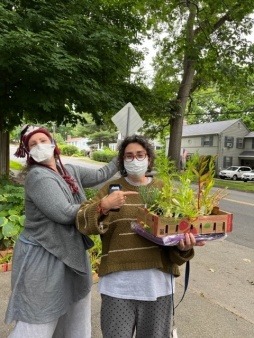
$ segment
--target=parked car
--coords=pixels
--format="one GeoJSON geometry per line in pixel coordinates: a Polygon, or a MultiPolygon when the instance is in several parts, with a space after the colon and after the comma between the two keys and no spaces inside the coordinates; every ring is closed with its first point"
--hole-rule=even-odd
{"type": "Polygon", "coordinates": [[[253,170],[250,172],[243,173],[241,179],[245,182],[250,181],[254,181],[254,170],[253,170]]]}
{"type": "Polygon", "coordinates": [[[244,173],[248,173],[252,171],[252,170],[250,167],[246,166],[231,166],[226,169],[221,170],[219,173],[219,177],[222,179],[230,179],[234,180],[241,179],[241,178],[244,173]]]}

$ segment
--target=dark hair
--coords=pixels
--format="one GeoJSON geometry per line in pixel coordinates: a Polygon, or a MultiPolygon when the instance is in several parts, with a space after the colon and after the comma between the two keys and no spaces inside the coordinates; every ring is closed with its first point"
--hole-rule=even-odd
{"type": "Polygon", "coordinates": [[[118,156],[118,160],[119,170],[121,174],[125,176],[126,172],[124,166],[124,156],[126,147],[131,143],[137,143],[141,145],[146,151],[149,162],[148,167],[148,171],[151,171],[154,163],[155,155],[153,146],[149,142],[145,137],[138,135],[131,135],[133,136],[128,136],[123,140],[119,146],[118,150],[119,150],[118,156]]]}

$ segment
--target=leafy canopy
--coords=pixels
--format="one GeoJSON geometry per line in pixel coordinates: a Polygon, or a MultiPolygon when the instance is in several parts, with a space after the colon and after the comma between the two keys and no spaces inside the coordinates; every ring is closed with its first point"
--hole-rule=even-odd
{"type": "Polygon", "coordinates": [[[23,118],[30,121],[42,123],[49,121],[55,121],[59,124],[69,122],[74,124],[77,119],[83,119],[78,113],[85,112],[91,113],[96,121],[100,121],[106,111],[117,111],[125,102],[126,92],[135,91],[135,84],[130,84],[131,69],[139,63],[142,54],[130,47],[140,42],[137,35],[143,24],[143,17],[133,10],[132,1],[126,0],[118,1],[96,0],[55,0],[49,1],[39,0],[19,1],[3,0],[0,4],[0,71],[1,75],[0,92],[0,105],[1,127],[5,130],[10,130],[21,122],[23,118]]]}

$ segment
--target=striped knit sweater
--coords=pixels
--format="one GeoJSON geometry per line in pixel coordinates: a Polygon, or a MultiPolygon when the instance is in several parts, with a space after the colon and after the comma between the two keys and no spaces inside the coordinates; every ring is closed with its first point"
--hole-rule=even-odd
{"type": "MultiPolygon", "coordinates": [[[[109,184],[121,184],[124,191],[138,191],[138,187],[129,184],[123,176],[119,179],[111,181],[102,188],[94,199],[83,203],[77,215],[76,222],[77,229],[82,233],[87,235],[96,234],[100,234],[102,242],[102,255],[99,270],[99,277],[113,272],[120,271],[157,268],[167,273],[171,273],[176,276],[180,276],[179,266],[191,259],[194,255],[194,250],[182,251],[178,250],[177,247],[168,246],[168,247],[158,245],[133,232],[131,228],[131,221],[136,220],[138,212],[138,206],[143,206],[140,194],[127,196],[125,204],[121,207],[119,212],[111,211],[108,215],[101,217],[98,211],[98,207],[101,199],[108,194],[109,184]]],[[[161,187],[161,182],[153,178],[147,187],[161,187]]]]}

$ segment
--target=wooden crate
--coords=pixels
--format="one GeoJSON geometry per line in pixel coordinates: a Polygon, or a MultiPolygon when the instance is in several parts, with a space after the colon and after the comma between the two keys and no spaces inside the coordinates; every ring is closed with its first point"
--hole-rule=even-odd
{"type": "Polygon", "coordinates": [[[139,208],[139,214],[137,220],[138,223],[144,226],[154,235],[158,237],[162,237],[164,236],[183,233],[204,234],[227,233],[232,231],[232,225],[233,215],[234,214],[219,210],[218,211],[217,215],[199,216],[196,218],[191,220],[187,218],[173,218],[160,216],[150,213],[147,209],[139,208]]]}

